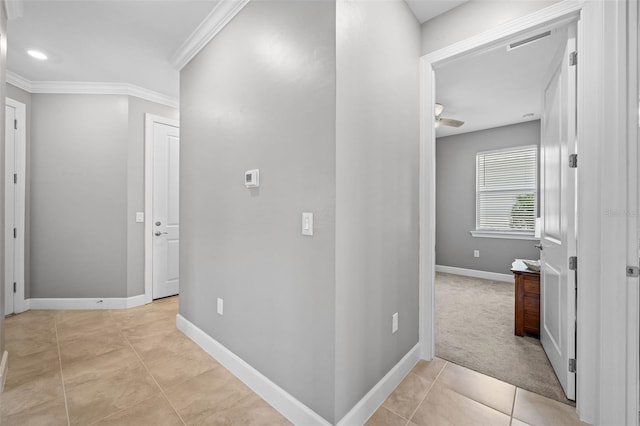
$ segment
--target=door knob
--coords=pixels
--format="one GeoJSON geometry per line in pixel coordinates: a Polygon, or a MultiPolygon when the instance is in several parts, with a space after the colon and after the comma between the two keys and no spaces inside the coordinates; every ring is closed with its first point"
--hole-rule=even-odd
{"type": "Polygon", "coordinates": [[[163,232],[157,231],[153,234],[155,234],[155,236],[161,236],[163,234],[168,234],[168,232],[163,232]]]}
{"type": "Polygon", "coordinates": [[[541,251],[543,250],[543,248],[542,244],[537,244],[533,246],[535,247],[541,251]]]}
{"type": "Polygon", "coordinates": [[[161,224],[161,222],[160,221],[156,221],[155,224],[156,226],[160,226],[161,224]]]}

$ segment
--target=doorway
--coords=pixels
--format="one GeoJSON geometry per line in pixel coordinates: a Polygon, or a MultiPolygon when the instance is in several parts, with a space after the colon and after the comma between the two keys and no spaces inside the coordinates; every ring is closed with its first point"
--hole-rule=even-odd
{"type": "Polygon", "coordinates": [[[567,73],[575,74],[575,68],[562,60],[575,51],[575,23],[537,30],[517,36],[472,55],[464,55],[435,69],[436,129],[436,204],[435,355],[525,389],[565,403],[575,398],[575,377],[563,377],[568,361],[557,358],[573,358],[575,351],[573,322],[559,321],[562,317],[573,318],[575,313],[564,308],[568,305],[575,306],[575,296],[558,290],[570,286],[568,268],[564,263],[575,251],[575,236],[571,233],[557,235],[575,229],[572,199],[573,186],[565,187],[576,178],[565,160],[570,140],[575,146],[575,136],[561,134],[576,125],[562,121],[575,116],[575,78],[568,84],[567,73]],[[524,286],[526,292],[519,291],[511,271],[516,259],[543,260],[542,274],[532,271],[517,275],[532,278],[524,286]],[[542,235],[536,235],[536,223],[541,223],[542,235]],[[547,250],[538,253],[539,240],[547,250]],[[557,254],[554,265],[550,263],[552,252],[557,254]],[[571,95],[563,93],[568,87],[572,88],[571,95]],[[574,112],[561,114],[566,109],[574,112]]]}
{"type": "Polygon", "coordinates": [[[26,205],[25,201],[26,141],[26,105],[6,97],[5,118],[5,241],[5,278],[5,302],[4,311],[5,315],[19,313],[26,310],[24,305],[25,293],[25,213],[26,205]]]}
{"type": "Polygon", "coordinates": [[[175,295],[179,293],[179,165],[180,144],[179,125],[177,121],[153,115],[147,114],[145,118],[145,280],[145,293],[147,304],[152,300],[175,295]]]}

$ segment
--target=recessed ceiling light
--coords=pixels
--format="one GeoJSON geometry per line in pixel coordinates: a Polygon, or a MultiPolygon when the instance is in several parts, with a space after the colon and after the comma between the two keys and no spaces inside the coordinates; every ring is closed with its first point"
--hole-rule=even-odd
{"type": "Polygon", "coordinates": [[[47,55],[39,51],[35,50],[28,50],[27,53],[32,57],[39,60],[44,60],[48,59],[47,55]]]}

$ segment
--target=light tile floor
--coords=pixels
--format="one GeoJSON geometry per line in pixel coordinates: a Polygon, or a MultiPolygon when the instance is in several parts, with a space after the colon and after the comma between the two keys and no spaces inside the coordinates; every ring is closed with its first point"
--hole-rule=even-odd
{"type": "Polygon", "coordinates": [[[575,408],[516,387],[496,379],[446,361],[437,358],[430,362],[420,360],[408,375],[367,422],[368,426],[419,426],[436,425],[440,426],[487,425],[520,425],[582,425],[576,416],[575,408]]]}
{"type": "MultiPolygon", "coordinates": [[[[5,319],[5,343],[10,355],[5,391],[0,398],[0,425],[6,425],[220,425],[277,425],[290,424],[280,414],[183,334],[175,329],[178,300],[176,296],[130,310],[68,311],[31,311],[5,319]]],[[[368,425],[541,425],[579,425],[573,408],[440,359],[429,362],[420,361],[369,421],[368,425]]]]}
{"type": "Polygon", "coordinates": [[[179,298],[173,297],[129,310],[69,311],[30,311],[5,319],[5,343],[10,355],[5,391],[0,398],[0,425],[123,425],[248,424],[277,425],[290,424],[280,414],[174,327],[179,298]]]}

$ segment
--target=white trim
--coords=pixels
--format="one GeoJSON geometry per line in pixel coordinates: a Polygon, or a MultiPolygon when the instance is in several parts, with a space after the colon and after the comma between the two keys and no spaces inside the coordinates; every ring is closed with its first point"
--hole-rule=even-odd
{"type": "Polygon", "coordinates": [[[362,425],[368,420],[402,381],[415,365],[420,358],[420,346],[418,342],[372,389],[336,424],[339,426],[362,425]]]}
{"type": "Polygon", "coordinates": [[[248,4],[250,0],[221,0],[175,52],[170,61],[179,72],[185,66],[248,4]]]}
{"type": "Polygon", "coordinates": [[[24,0],[3,0],[4,7],[7,15],[7,20],[11,20],[15,19],[20,18],[24,15],[24,0]]]}
{"type": "Polygon", "coordinates": [[[243,382],[256,393],[294,424],[299,425],[329,425],[330,423],[269,379],[217,341],[181,315],[179,313],[176,318],[176,326],[181,331],[243,382]]]}
{"type": "Polygon", "coordinates": [[[179,121],[147,113],[145,116],[145,131],[144,140],[145,152],[144,156],[145,172],[144,188],[145,204],[145,222],[144,227],[145,233],[144,242],[145,246],[144,273],[145,294],[146,303],[150,303],[153,299],[153,148],[154,138],[153,127],[154,123],[159,123],[179,128],[179,121]]]}
{"type": "Polygon", "coordinates": [[[541,239],[535,237],[533,232],[526,234],[513,231],[499,231],[473,230],[469,232],[473,237],[482,238],[510,239],[539,241],[541,239]]]}
{"type": "Polygon", "coordinates": [[[0,396],[3,392],[6,381],[8,370],[8,352],[5,350],[3,353],[0,363],[0,396]]]}
{"type": "MultiPolygon", "coordinates": [[[[14,298],[14,304],[13,313],[20,313],[26,310],[24,305],[25,293],[25,252],[26,188],[26,105],[7,97],[4,102],[15,109],[15,118],[18,123],[15,136],[14,157],[16,161],[16,167],[15,171],[18,176],[16,187],[16,198],[14,203],[15,219],[14,224],[17,230],[17,238],[15,239],[14,254],[14,279],[16,283],[16,290],[14,298]]],[[[5,235],[5,239],[11,237],[11,235],[5,235]]]]}
{"type": "Polygon", "coordinates": [[[88,310],[111,309],[126,309],[146,304],[146,300],[145,295],[139,295],[135,296],[122,298],[33,298],[25,300],[28,309],[39,310],[88,310]]]}
{"type": "Polygon", "coordinates": [[[485,271],[440,265],[435,265],[435,271],[439,272],[484,279],[496,281],[506,282],[513,283],[514,279],[512,274],[505,274],[485,271]]]}
{"type": "Polygon", "coordinates": [[[21,89],[30,93],[32,93],[33,89],[31,81],[11,71],[7,70],[6,73],[6,83],[10,84],[21,89]]]}
{"type": "MultiPolygon", "coordinates": [[[[627,15],[627,1],[582,2],[562,1],[540,11],[499,26],[491,30],[422,57],[420,61],[421,82],[420,231],[420,340],[423,357],[430,360],[434,355],[433,282],[435,243],[435,153],[434,117],[435,87],[434,69],[461,56],[481,52],[520,34],[578,20],[579,59],[578,74],[578,139],[580,143],[580,166],[578,170],[578,197],[579,211],[577,226],[579,231],[578,260],[581,278],[577,314],[578,322],[577,351],[580,367],[577,383],[577,411],[581,420],[593,424],[637,424],[637,412],[631,413],[627,406],[630,400],[637,406],[638,386],[628,385],[627,356],[627,330],[631,327],[636,336],[639,329],[626,305],[629,296],[624,272],[627,254],[627,222],[606,216],[603,211],[607,207],[624,210],[627,205],[627,167],[637,167],[636,159],[627,155],[628,141],[626,105],[627,86],[626,37],[627,25],[637,25],[639,17],[627,15]]],[[[637,252],[632,254],[637,259],[637,252]]]]}
{"type": "Polygon", "coordinates": [[[105,95],[126,95],[136,97],[160,104],[175,108],[179,108],[179,99],[138,86],[131,84],[123,83],[101,82],[50,81],[31,81],[10,71],[7,71],[7,83],[11,84],[30,93],[43,94],[82,94],[105,95]]]}

